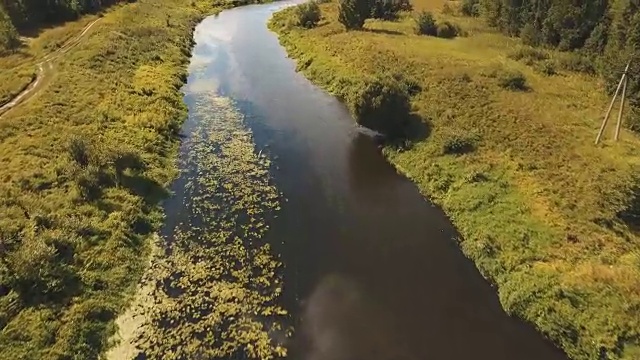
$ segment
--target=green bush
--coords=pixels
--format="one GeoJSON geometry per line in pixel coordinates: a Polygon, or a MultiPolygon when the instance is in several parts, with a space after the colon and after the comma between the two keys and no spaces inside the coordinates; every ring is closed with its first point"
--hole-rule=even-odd
{"type": "Polygon", "coordinates": [[[442,38],[451,39],[449,38],[454,38],[458,35],[459,31],[457,26],[447,21],[437,25],[436,32],[436,36],[442,38]]]}
{"type": "Polygon", "coordinates": [[[550,76],[555,75],[557,74],[554,63],[550,61],[546,61],[539,63],[535,68],[537,71],[545,75],[550,76]]]}
{"type": "Polygon", "coordinates": [[[545,51],[531,47],[522,47],[508,55],[509,58],[520,61],[521,60],[528,65],[531,65],[536,62],[549,59],[549,55],[545,51]]]}
{"type": "Polygon", "coordinates": [[[410,110],[410,96],[407,87],[405,83],[389,76],[377,76],[371,79],[364,80],[356,90],[346,99],[345,99],[357,122],[363,126],[379,132],[393,139],[404,136],[404,132],[408,122],[410,110]]]}
{"type": "Polygon", "coordinates": [[[338,21],[347,29],[345,30],[361,29],[364,25],[365,20],[369,17],[371,11],[368,0],[340,0],[338,10],[338,21]]]}
{"type": "Polygon", "coordinates": [[[411,3],[407,0],[373,0],[371,7],[371,18],[386,20],[393,20],[397,19],[400,11],[410,11],[412,7],[411,3]]]}
{"type": "Polygon", "coordinates": [[[408,12],[413,11],[413,6],[410,0],[396,0],[396,3],[400,10],[401,11],[403,11],[408,12]]]}
{"type": "Polygon", "coordinates": [[[476,17],[480,15],[480,7],[479,0],[463,0],[460,8],[463,15],[469,16],[476,17]]]}
{"type": "Polygon", "coordinates": [[[568,53],[561,56],[558,60],[558,65],[561,69],[569,71],[584,73],[589,74],[596,74],[596,69],[592,61],[586,57],[581,55],[577,53],[568,53]]]}
{"type": "Polygon", "coordinates": [[[476,141],[474,137],[470,136],[456,134],[451,136],[444,141],[443,148],[443,154],[451,154],[458,155],[465,154],[471,152],[475,149],[475,145],[476,141]]]}
{"type": "Polygon", "coordinates": [[[498,74],[498,82],[501,87],[511,90],[520,91],[528,90],[528,86],[526,81],[526,77],[520,71],[512,70],[507,71],[503,71],[498,74]]]}
{"type": "Polygon", "coordinates": [[[2,6],[0,4],[0,53],[13,49],[19,45],[19,39],[18,34],[11,20],[7,14],[2,6]]]}
{"type": "Polygon", "coordinates": [[[90,147],[88,143],[83,138],[77,137],[73,137],[69,142],[67,149],[70,157],[76,164],[82,168],[86,168],[89,164],[91,159],[90,151],[90,147]]]}
{"type": "Polygon", "coordinates": [[[527,24],[520,30],[520,37],[525,45],[535,46],[539,45],[541,41],[540,38],[540,34],[538,30],[531,24],[527,24]]]}
{"type": "Polygon", "coordinates": [[[419,13],[415,19],[415,30],[416,34],[422,35],[437,36],[437,28],[435,20],[431,12],[423,11],[419,13]]]}
{"type": "Polygon", "coordinates": [[[316,1],[313,0],[308,2],[298,5],[295,10],[296,21],[296,25],[305,28],[313,28],[317,25],[321,18],[321,11],[316,1]]]}

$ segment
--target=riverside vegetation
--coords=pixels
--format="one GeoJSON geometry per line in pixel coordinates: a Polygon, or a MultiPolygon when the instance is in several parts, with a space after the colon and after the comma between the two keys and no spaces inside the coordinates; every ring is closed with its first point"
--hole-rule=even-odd
{"type": "MultiPolygon", "coordinates": [[[[395,21],[373,20],[364,0],[341,0],[319,5],[321,20],[309,30],[298,25],[292,8],[276,13],[270,24],[304,75],[344,101],[358,123],[387,134],[386,156],[402,172],[412,179],[424,194],[443,207],[461,233],[460,247],[475,263],[484,276],[497,285],[499,298],[506,311],[531,323],[574,359],[640,359],[640,238],[638,233],[640,157],[637,153],[640,141],[634,132],[624,131],[619,142],[606,141],[597,147],[592,144],[610,98],[606,92],[615,87],[626,62],[636,53],[638,14],[635,1],[569,2],[510,2],[489,0],[455,2],[416,0],[413,12],[398,10],[395,21]]],[[[624,122],[635,130],[636,85],[630,85],[632,107],[624,122]]]]}
{"type": "Polygon", "coordinates": [[[227,358],[242,354],[249,359],[272,359],[286,356],[285,342],[292,330],[287,328],[287,312],[278,305],[278,298],[282,291],[280,272],[281,263],[271,254],[270,244],[261,243],[261,239],[268,229],[267,220],[279,207],[279,195],[274,186],[270,184],[269,161],[266,157],[256,155],[252,137],[232,102],[211,92],[203,92],[194,96],[190,117],[196,118],[195,128],[184,146],[186,155],[180,168],[188,170],[180,177],[185,184],[184,202],[186,211],[185,221],[172,229],[166,252],[154,259],[148,277],[153,289],[141,313],[147,320],[139,330],[134,345],[149,359],[227,358]]]}
{"type": "MultiPolygon", "coordinates": [[[[175,158],[178,142],[178,133],[186,114],[180,89],[186,78],[185,68],[192,44],[192,29],[204,15],[243,3],[175,0],[142,0],[111,7],[83,41],[56,61],[56,72],[33,98],[0,117],[0,279],[0,357],[10,359],[97,359],[109,344],[108,338],[115,332],[114,318],[126,307],[147,263],[150,237],[163,222],[159,201],[168,195],[167,186],[176,175],[175,158]]],[[[96,16],[90,15],[76,21],[41,31],[38,37],[2,54],[0,61],[3,83],[31,77],[38,57],[56,49],[96,16]]],[[[237,256],[240,262],[253,262],[252,271],[264,273],[259,284],[246,284],[247,288],[277,286],[277,264],[265,247],[255,243],[255,247],[243,253],[238,245],[228,256],[237,256]]],[[[283,312],[269,302],[268,295],[242,291],[244,272],[231,272],[226,284],[238,279],[236,288],[230,285],[224,299],[211,300],[218,304],[245,296],[251,303],[272,310],[273,325],[283,312]]],[[[229,133],[243,135],[225,154],[229,159],[246,159],[248,138],[235,128],[229,133]]],[[[227,228],[218,228],[201,241],[225,241],[227,228]]],[[[265,355],[281,348],[261,343],[251,354],[265,355]]],[[[0,36],[13,35],[3,11],[0,20],[0,36]]],[[[206,257],[208,253],[178,252],[176,258],[206,257]]],[[[268,188],[252,199],[274,198],[268,188]]],[[[257,177],[264,170],[245,161],[257,177]]],[[[261,230],[248,225],[255,242],[261,230]]],[[[202,273],[187,276],[197,284],[202,273]]],[[[245,319],[240,326],[254,326],[250,319],[245,319]]],[[[182,240],[176,242],[175,249],[186,246],[182,240]]],[[[157,349],[151,344],[144,349],[157,349]]]]}

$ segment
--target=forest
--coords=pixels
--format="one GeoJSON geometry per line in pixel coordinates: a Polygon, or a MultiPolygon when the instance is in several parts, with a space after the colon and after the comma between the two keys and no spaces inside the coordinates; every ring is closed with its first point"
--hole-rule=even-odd
{"type": "Polygon", "coordinates": [[[57,23],[77,19],[80,15],[99,11],[104,8],[116,4],[122,0],[2,0],[0,3],[0,53],[13,49],[19,45],[18,31],[24,29],[32,28],[44,24],[57,23]]]}
{"type": "MultiPolygon", "coordinates": [[[[575,69],[587,72],[597,72],[607,80],[607,89],[613,93],[627,62],[631,61],[628,92],[631,105],[636,109],[640,104],[640,67],[636,62],[640,53],[640,0],[552,0],[465,0],[461,9],[468,15],[483,17],[489,25],[498,28],[507,35],[520,36],[524,43],[533,46],[542,46],[555,48],[564,51],[573,51],[581,55],[575,62],[575,69]]],[[[636,120],[631,126],[637,130],[636,120]]]]}

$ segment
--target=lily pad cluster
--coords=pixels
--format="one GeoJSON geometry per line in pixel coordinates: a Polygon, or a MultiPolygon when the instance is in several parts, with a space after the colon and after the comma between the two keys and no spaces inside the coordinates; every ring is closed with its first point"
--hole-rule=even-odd
{"type": "Polygon", "coordinates": [[[287,312],[277,303],[282,290],[281,265],[268,243],[261,240],[269,228],[267,221],[279,208],[279,193],[270,182],[269,159],[256,153],[251,133],[244,124],[242,115],[235,109],[232,101],[209,92],[195,94],[194,104],[190,110],[190,122],[195,124],[185,145],[180,166],[183,170],[184,200],[181,209],[166,209],[169,214],[177,210],[182,221],[165,237],[165,252],[153,260],[147,279],[154,286],[149,298],[150,303],[141,308],[146,319],[135,343],[142,355],[150,359],[212,359],[219,358],[270,359],[286,357],[285,341],[291,334],[287,312]]]}

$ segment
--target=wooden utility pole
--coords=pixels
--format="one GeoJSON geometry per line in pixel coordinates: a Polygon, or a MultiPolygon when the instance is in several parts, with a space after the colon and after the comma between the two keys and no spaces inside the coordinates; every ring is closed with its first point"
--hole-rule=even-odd
{"type": "Polygon", "coordinates": [[[602,136],[610,115],[616,99],[619,93],[621,88],[623,88],[621,99],[621,103],[618,115],[614,139],[617,141],[619,137],[622,116],[625,102],[626,92],[628,80],[628,71],[631,63],[630,60],[627,64],[611,102],[609,107],[606,113],[601,126],[598,134],[595,141],[596,146],[599,143],[602,136]]]}

